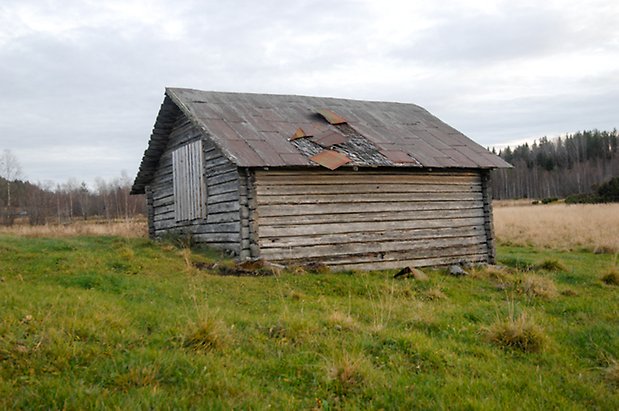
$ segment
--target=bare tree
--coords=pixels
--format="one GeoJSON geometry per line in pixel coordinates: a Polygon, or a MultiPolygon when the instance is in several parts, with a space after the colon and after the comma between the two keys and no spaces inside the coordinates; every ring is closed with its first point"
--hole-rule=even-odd
{"type": "Polygon", "coordinates": [[[18,179],[21,175],[21,167],[15,155],[9,149],[5,149],[0,156],[0,176],[7,180],[7,209],[11,207],[11,184],[14,180],[18,179]]]}

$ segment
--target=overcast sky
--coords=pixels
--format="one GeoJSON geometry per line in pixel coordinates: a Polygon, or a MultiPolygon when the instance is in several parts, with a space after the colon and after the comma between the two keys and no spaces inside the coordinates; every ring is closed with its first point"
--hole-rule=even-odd
{"type": "Polygon", "coordinates": [[[451,1],[401,1],[251,0],[247,1],[137,0],[0,0],[0,149],[11,149],[22,165],[24,177],[34,181],[62,182],[72,177],[91,183],[97,175],[110,180],[124,170],[133,178],[145,149],[166,86],[228,91],[311,95],[417,103],[486,147],[592,128],[611,129],[619,126],[619,4],[618,0],[504,1],[481,0],[451,1]]]}

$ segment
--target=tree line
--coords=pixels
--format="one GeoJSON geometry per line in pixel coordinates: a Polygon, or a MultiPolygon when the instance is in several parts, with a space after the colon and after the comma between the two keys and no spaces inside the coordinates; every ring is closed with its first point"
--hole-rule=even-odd
{"type": "Polygon", "coordinates": [[[551,139],[544,137],[530,145],[526,143],[512,148],[508,147],[498,152],[499,156],[513,165],[514,169],[501,169],[493,171],[492,186],[494,199],[507,199],[530,198],[534,199],[561,198],[576,194],[586,194],[595,192],[600,185],[619,175],[619,132],[615,129],[611,131],[601,131],[597,130],[583,131],[551,139]]]}
{"type": "Polygon", "coordinates": [[[122,172],[120,176],[107,181],[101,178],[95,179],[94,189],[89,188],[85,182],[81,182],[75,179],[70,179],[64,183],[55,184],[50,182],[40,183],[33,183],[21,179],[21,168],[15,156],[8,149],[0,154],[0,224],[11,225],[17,221],[26,222],[32,225],[37,225],[53,223],[67,223],[79,219],[86,220],[95,218],[108,220],[121,219],[128,219],[145,214],[145,201],[143,196],[129,195],[132,183],[126,172],[122,172]]]}

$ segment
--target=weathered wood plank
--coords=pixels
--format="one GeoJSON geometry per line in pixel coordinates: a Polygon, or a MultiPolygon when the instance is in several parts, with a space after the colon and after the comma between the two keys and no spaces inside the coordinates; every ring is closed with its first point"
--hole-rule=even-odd
{"type": "Polygon", "coordinates": [[[343,244],[349,242],[375,242],[404,240],[404,241],[413,239],[420,240],[428,240],[446,238],[452,237],[457,238],[461,238],[480,235],[483,231],[482,227],[474,226],[465,226],[463,227],[427,228],[417,229],[403,229],[384,231],[374,231],[355,233],[352,237],[349,233],[339,234],[308,235],[264,238],[260,238],[260,247],[265,249],[268,248],[282,248],[299,247],[311,245],[334,245],[343,244]]]}
{"type": "MultiPolygon", "coordinates": [[[[260,205],[259,210],[261,221],[263,217],[271,217],[290,216],[293,221],[295,216],[300,216],[318,214],[336,214],[359,213],[366,212],[370,213],[377,212],[404,212],[434,210],[438,211],[445,210],[455,210],[476,209],[481,207],[480,201],[430,201],[428,202],[391,202],[385,203],[381,202],[365,203],[349,203],[313,204],[304,204],[260,205]]],[[[345,215],[340,218],[346,219],[345,215]]]]}
{"type": "MultiPolygon", "coordinates": [[[[453,246],[442,248],[437,247],[411,252],[407,250],[370,252],[344,255],[321,257],[312,257],[300,259],[305,262],[321,262],[328,265],[338,265],[379,262],[386,261],[402,261],[419,259],[438,258],[454,258],[470,255],[486,254],[487,249],[485,244],[472,244],[463,246],[453,246]]],[[[292,259],[284,259],[276,260],[272,259],[272,261],[293,262],[296,258],[292,259]]]]}
{"type": "Polygon", "coordinates": [[[211,186],[208,186],[209,195],[214,196],[227,193],[234,192],[238,192],[238,188],[239,188],[237,180],[228,181],[220,184],[215,184],[211,186]]]}
{"type": "Polygon", "coordinates": [[[238,202],[239,200],[239,195],[238,190],[233,190],[235,191],[231,191],[215,195],[210,195],[209,198],[209,205],[214,204],[226,202],[238,202]]]}
{"type": "Polygon", "coordinates": [[[443,219],[421,220],[391,221],[377,222],[368,223],[364,222],[312,224],[285,227],[260,225],[260,234],[261,238],[292,236],[325,234],[340,233],[353,233],[375,231],[382,231],[402,229],[425,228],[433,228],[475,226],[483,227],[484,220],[483,216],[479,217],[453,218],[443,219]]]}
{"type": "Polygon", "coordinates": [[[209,223],[203,223],[196,225],[194,233],[206,234],[209,233],[227,233],[238,234],[240,231],[240,221],[237,220],[232,222],[211,224],[209,223]]]}
{"type": "Polygon", "coordinates": [[[411,256],[418,255],[427,255],[424,253],[433,252],[437,249],[445,250],[456,247],[463,248],[470,246],[486,246],[486,238],[484,232],[479,235],[473,237],[449,238],[433,239],[429,241],[426,239],[416,240],[418,239],[375,242],[350,242],[337,244],[282,248],[262,248],[262,256],[267,259],[272,260],[278,260],[321,257],[326,259],[337,256],[346,256],[350,255],[385,252],[385,253],[404,252],[411,256]]]}
{"type": "Polygon", "coordinates": [[[314,194],[310,196],[306,195],[257,196],[258,205],[267,204],[313,204],[336,203],[347,203],[355,202],[360,203],[385,202],[446,201],[482,201],[482,193],[456,192],[458,193],[417,193],[413,194],[407,193],[389,193],[371,196],[371,195],[362,196],[353,194],[314,194]]]}
{"type": "Polygon", "coordinates": [[[376,222],[416,220],[433,220],[439,218],[444,219],[474,217],[484,217],[484,208],[470,208],[472,209],[408,211],[400,211],[395,213],[390,211],[384,212],[351,213],[343,214],[322,214],[300,215],[293,218],[289,216],[267,217],[260,217],[260,223],[264,226],[292,226],[310,224],[339,223],[345,221],[346,223],[361,222],[371,223],[376,222]]]}
{"type": "Polygon", "coordinates": [[[349,263],[339,264],[336,262],[330,264],[333,270],[337,271],[350,270],[379,270],[400,269],[407,266],[415,267],[442,266],[453,264],[468,263],[482,263],[486,262],[487,256],[485,253],[477,254],[463,255],[448,257],[423,258],[413,259],[407,259],[388,261],[382,261],[354,263],[349,263]]]}
{"type": "Polygon", "coordinates": [[[365,195],[369,194],[406,193],[452,193],[471,192],[480,193],[482,189],[481,184],[453,185],[455,184],[439,184],[427,185],[399,183],[389,184],[384,184],[377,183],[373,184],[351,184],[345,185],[341,184],[327,185],[293,185],[257,186],[257,195],[264,196],[299,195],[328,194],[352,194],[365,195]]]}
{"type": "Polygon", "coordinates": [[[315,170],[287,171],[288,170],[256,170],[256,184],[263,184],[268,181],[278,183],[288,181],[288,184],[295,184],[309,177],[313,180],[336,180],[340,181],[345,178],[356,179],[359,181],[366,181],[371,178],[379,178],[386,181],[393,179],[397,181],[413,179],[419,181],[427,180],[434,182],[447,176],[459,181],[479,181],[479,175],[477,172],[441,171],[426,172],[401,170],[397,171],[377,171],[363,170],[355,171],[351,170],[341,171],[324,171],[317,169],[315,170]]]}
{"type": "Polygon", "coordinates": [[[227,183],[231,183],[238,184],[239,177],[238,173],[236,169],[231,169],[233,170],[228,170],[222,173],[215,175],[207,174],[207,183],[209,187],[215,186],[221,184],[227,183]]]}

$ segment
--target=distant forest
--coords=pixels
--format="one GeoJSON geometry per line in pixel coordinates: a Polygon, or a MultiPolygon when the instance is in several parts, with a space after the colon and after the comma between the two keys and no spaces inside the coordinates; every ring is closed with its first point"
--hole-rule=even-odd
{"type": "Polygon", "coordinates": [[[600,185],[619,175],[619,132],[615,129],[611,131],[583,131],[552,139],[544,137],[536,141],[531,145],[525,143],[514,148],[508,147],[498,152],[492,150],[515,167],[511,169],[502,169],[493,171],[492,181],[493,195],[495,199],[512,199],[529,198],[533,199],[562,198],[570,195],[591,193],[600,185]]]}
{"type": "Polygon", "coordinates": [[[10,183],[0,176],[0,224],[11,225],[17,220],[34,225],[50,223],[66,223],[80,219],[85,220],[94,218],[111,220],[118,219],[126,219],[145,214],[145,201],[143,196],[130,196],[131,180],[124,174],[122,177],[106,181],[102,179],[95,180],[95,190],[89,190],[85,183],[80,183],[75,180],[70,180],[64,184],[50,185],[37,185],[26,181],[14,180],[10,183]],[[8,200],[10,192],[10,204],[8,200]]]}

